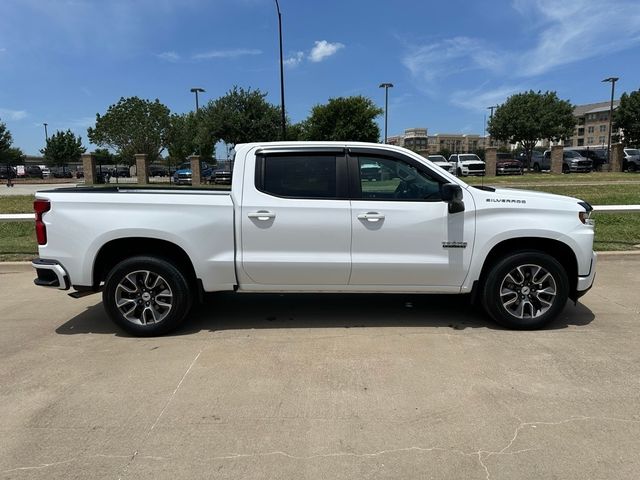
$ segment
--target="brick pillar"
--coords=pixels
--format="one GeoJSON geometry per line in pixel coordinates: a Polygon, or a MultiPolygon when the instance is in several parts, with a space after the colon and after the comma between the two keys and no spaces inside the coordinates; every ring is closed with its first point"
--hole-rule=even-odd
{"type": "Polygon", "coordinates": [[[148,170],[148,154],[135,154],[136,169],[137,179],[137,183],[140,185],[146,185],[149,183],[148,170]]]}
{"type": "Polygon", "coordinates": [[[555,145],[551,147],[551,163],[550,170],[552,174],[561,174],[563,165],[563,155],[564,147],[561,145],[555,145]]]}
{"type": "Polygon", "coordinates": [[[495,176],[496,174],[497,151],[497,147],[487,147],[485,150],[485,176],[495,176]]]}
{"type": "Polygon", "coordinates": [[[622,170],[624,154],[623,147],[622,143],[616,143],[611,145],[611,152],[609,162],[611,172],[621,172],[622,170]]]}
{"type": "Polygon", "coordinates": [[[199,155],[193,155],[188,157],[190,161],[191,165],[192,179],[192,186],[201,186],[201,161],[199,155]]]}
{"type": "Polygon", "coordinates": [[[89,153],[90,154],[82,154],[81,157],[83,167],[84,181],[85,185],[91,185],[95,184],[97,180],[96,169],[96,160],[94,155],[89,153]]]}

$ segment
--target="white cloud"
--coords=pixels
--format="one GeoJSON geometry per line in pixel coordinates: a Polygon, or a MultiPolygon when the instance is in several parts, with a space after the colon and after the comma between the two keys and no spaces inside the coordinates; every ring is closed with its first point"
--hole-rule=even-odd
{"type": "MultiPolygon", "coordinates": [[[[640,44],[640,12],[637,1],[604,2],[595,0],[575,0],[559,3],[553,0],[537,0],[529,7],[533,14],[543,18],[546,26],[541,31],[534,46],[521,57],[521,74],[525,76],[539,75],[559,66],[598,56],[623,50],[640,44]]],[[[517,0],[513,7],[522,12],[526,11],[522,4],[522,0],[517,0]]]]}
{"type": "Polygon", "coordinates": [[[7,51],[6,48],[2,47],[1,49],[0,47],[0,53],[3,53],[7,51]]]}
{"type": "Polygon", "coordinates": [[[480,89],[460,90],[453,93],[451,100],[453,104],[475,110],[481,110],[492,104],[499,103],[515,91],[524,78],[537,77],[561,66],[631,48],[640,44],[640,11],[636,0],[621,0],[613,2],[603,2],[599,0],[565,0],[560,3],[555,0],[512,0],[512,7],[517,14],[513,22],[523,21],[523,33],[521,37],[526,42],[518,50],[508,43],[504,46],[497,46],[484,39],[461,36],[443,39],[427,44],[409,47],[402,59],[403,64],[411,73],[422,90],[431,94],[440,94],[440,87],[449,76],[473,78],[475,82],[494,81],[502,85],[486,90],[480,89]],[[475,94],[480,98],[471,99],[475,94]]]}
{"type": "Polygon", "coordinates": [[[258,55],[262,54],[262,51],[258,49],[231,49],[227,50],[213,50],[206,52],[199,53],[192,56],[192,59],[196,60],[200,60],[218,58],[235,58],[240,56],[251,55],[258,55]]]}
{"type": "Polygon", "coordinates": [[[284,60],[284,64],[287,66],[292,68],[297,66],[298,65],[304,60],[305,56],[304,52],[300,51],[299,51],[284,60]]]}
{"type": "Polygon", "coordinates": [[[159,59],[171,62],[176,62],[180,60],[180,55],[174,51],[167,51],[156,55],[159,59]]]}
{"type": "Polygon", "coordinates": [[[504,85],[496,88],[486,89],[486,85],[483,85],[478,88],[467,90],[459,90],[454,92],[451,96],[451,104],[477,112],[487,111],[488,107],[503,103],[510,96],[523,90],[523,85],[504,85]]]}
{"type": "Polygon", "coordinates": [[[27,117],[28,113],[23,110],[15,110],[0,108],[0,118],[3,118],[15,121],[21,120],[27,117]]]}
{"type": "Polygon", "coordinates": [[[315,44],[311,51],[309,55],[309,60],[313,62],[320,62],[329,57],[333,55],[339,50],[346,46],[338,42],[334,43],[328,42],[325,40],[320,41],[314,41],[315,44]]]}
{"type": "Polygon", "coordinates": [[[484,69],[497,71],[501,70],[504,64],[503,56],[493,51],[480,40],[467,37],[459,36],[430,44],[411,48],[401,61],[407,67],[414,76],[430,83],[454,74],[476,69],[484,69]]]}

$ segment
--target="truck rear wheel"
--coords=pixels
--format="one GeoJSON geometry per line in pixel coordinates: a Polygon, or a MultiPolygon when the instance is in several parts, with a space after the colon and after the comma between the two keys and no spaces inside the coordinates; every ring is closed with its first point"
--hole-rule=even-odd
{"type": "Polygon", "coordinates": [[[166,333],[180,325],[191,308],[192,297],[186,277],[180,270],[164,259],[148,256],[136,256],[125,260],[117,264],[108,275],[103,293],[103,303],[110,319],[129,333],[138,336],[154,336],[166,333]]]}
{"type": "Polygon", "coordinates": [[[568,282],[567,275],[563,267],[555,258],[538,251],[524,251],[514,253],[499,261],[490,269],[483,291],[482,299],[485,310],[496,322],[508,328],[523,330],[540,328],[555,318],[565,306],[568,296],[568,282]]]}

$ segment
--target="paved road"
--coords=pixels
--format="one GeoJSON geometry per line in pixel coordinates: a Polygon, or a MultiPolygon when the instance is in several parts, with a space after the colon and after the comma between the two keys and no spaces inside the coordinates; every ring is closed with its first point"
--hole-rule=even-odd
{"type": "Polygon", "coordinates": [[[629,289],[637,284],[640,256],[609,257],[600,264],[596,287],[576,306],[568,304],[560,319],[545,331],[515,332],[500,330],[457,297],[217,295],[192,314],[191,323],[175,335],[153,339],[130,338],[107,322],[97,296],[74,301],[60,292],[31,288],[32,274],[22,266],[0,265],[0,479],[210,479],[392,479],[433,478],[476,479],[588,478],[637,479],[640,465],[640,297],[629,289]]]}

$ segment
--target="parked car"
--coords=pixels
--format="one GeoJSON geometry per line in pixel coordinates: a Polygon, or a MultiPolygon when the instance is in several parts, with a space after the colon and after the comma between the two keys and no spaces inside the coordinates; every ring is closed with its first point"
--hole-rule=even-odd
{"type": "MultiPolygon", "coordinates": [[[[570,173],[575,172],[588,173],[592,171],[592,161],[584,157],[575,151],[565,149],[563,152],[563,156],[562,173],[570,173]]],[[[551,166],[551,151],[547,149],[544,153],[542,163],[540,166],[542,170],[550,170],[551,166]]]]}
{"type": "Polygon", "coordinates": [[[453,166],[455,174],[458,176],[465,176],[472,175],[481,176],[485,175],[485,162],[480,159],[476,154],[454,154],[449,157],[449,163],[453,166]]]}
{"type": "Polygon", "coordinates": [[[161,166],[153,166],[153,165],[149,167],[149,176],[154,177],[154,176],[161,177],[165,177],[169,175],[169,171],[168,168],[161,166]]]}
{"type": "Polygon", "coordinates": [[[11,178],[11,179],[16,178],[17,175],[14,167],[7,164],[0,164],[0,179],[6,179],[4,180],[11,178]]]}
{"type": "Polygon", "coordinates": [[[231,164],[227,162],[226,162],[215,167],[210,178],[210,182],[216,184],[223,184],[230,185],[232,181],[232,174],[233,168],[231,164]]]}
{"type": "Polygon", "coordinates": [[[378,181],[382,180],[382,169],[379,163],[375,162],[370,163],[365,163],[360,166],[361,178],[368,181],[378,181]]]}
{"type": "Polygon", "coordinates": [[[427,158],[429,160],[438,166],[451,173],[455,172],[454,171],[454,166],[449,162],[446,159],[443,155],[428,155],[427,158]]]}
{"type": "Polygon", "coordinates": [[[117,167],[111,168],[108,173],[112,177],[128,178],[131,176],[130,172],[130,168],[126,166],[119,166],[117,167]]]}
{"type": "Polygon", "coordinates": [[[596,272],[597,255],[593,251],[594,230],[590,215],[593,207],[580,199],[544,193],[488,187],[474,188],[414,152],[397,146],[355,142],[279,142],[235,145],[234,181],[228,193],[201,188],[174,189],[158,188],[96,189],[92,187],[38,191],[34,205],[39,258],[31,262],[37,274],[36,285],[64,290],[74,289],[76,298],[100,291],[107,316],[127,331],[139,336],[160,335],[180,326],[188,319],[191,306],[207,292],[328,292],[469,294],[495,321],[514,329],[542,328],[568,308],[567,299],[575,301],[591,288],[596,272]],[[360,169],[350,167],[379,162],[385,182],[365,182],[360,169]]]}
{"type": "Polygon", "coordinates": [[[626,148],[624,150],[623,170],[626,170],[630,172],[635,172],[640,170],[640,149],[626,148]]]}
{"type": "Polygon", "coordinates": [[[51,171],[49,167],[45,166],[40,166],[42,172],[43,178],[49,178],[51,175],[51,171]]]}
{"type": "Polygon", "coordinates": [[[22,175],[19,168],[17,172],[19,177],[30,178],[38,178],[43,179],[43,173],[40,167],[36,165],[25,165],[22,171],[22,175]]]}
{"type": "Polygon", "coordinates": [[[51,169],[51,175],[55,178],[73,178],[73,175],[71,171],[67,168],[58,167],[54,167],[52,168],[51,169]]]}
{"type": "Polygon", "coordinates": [[[518,160],[513,158],[513,155],[509,153],[498,152],[496,162],[496,175],[523,175],[523,167],[522,163],[518,160]]]}
{"type": "Polygon", "coordinates": [[[603,164],[608,162],[607,153],[607,149],[600,147],[570,147],[565,150],[570,150],[578,152],[582,156],[592,161],[592,169],[595,171],[600,171],[603,164]]]}
{"type": "Polygon", "coordinates": [[[525,152],[521,152],[518,156],[518,160],[522,163],[524,168],[527,168],[536,172],[540,172],[542,170],[541,166],[543,161],[543,153],[534,149],[531,153],[531,157],[530,162],[525,152]]]}
{"type": "MultiPolygon", "coordinates": [[[[191,162],[183,162],[176,171],[173,176],[173,183],[180,185],[189,185],[192,183],[192,179],[191,162]]],[[[210,181],[213,174],[213,167],[205,162],[201,162],[201,182],[205,182],[210,181]]]]}

